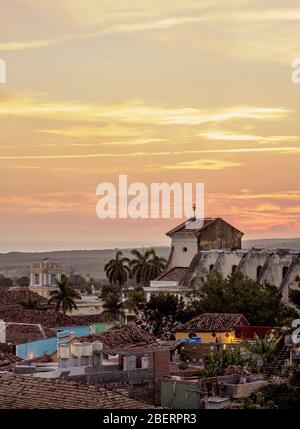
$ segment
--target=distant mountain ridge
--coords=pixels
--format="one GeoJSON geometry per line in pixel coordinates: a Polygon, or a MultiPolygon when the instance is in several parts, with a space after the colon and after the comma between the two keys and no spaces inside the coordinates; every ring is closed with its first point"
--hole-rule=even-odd
{"type": "MultiPolygon", "coordinates": [[[[37,252],[18,252],[0,253],[0,274],[11,277],[18,277],[24,275],[29,275],[30,271],[30,266],[32,262],[38,262],[45,258],[49,258],[60,262],[64,273],[69,274],[72,270],[76,273],[84,276],[88,275],[96,279],[105,278],[104,267],[109,260],[114,257],[116,249],[105,249],[103,250],[76,250],[37,252]]],[[[300,250],[300,238],[280,238],[276,239],[268,239],[244,240],[242,244],[245,249],[255,248],[270,249],[283,249],[300,250]]],[[[168,258],[170,251],[170,246],[153,246],[157,251],[158,255],[163,257],[168,258]]],[[[124,248],[123,251],[125,256],[130,257],[130,252],[131,248],[124,248]]],[[[142,249],[142,247],[136,247],[142,249]]]]}
{"type": "MultiPolygon", "coordinates": [[[[55,261],[59,261],[61,263],[63,273],[68,274],[72,271],[77,274],[81,274],[85,277],[88,275],[93,278],[98,279],[105,278],[104,267],[107,262],[114,257],[117,249],[106,249],[102,250],[76,250],[58,251],[38,252],[34,253],[28,252],[18,252],[0,253],[0,274],[10,277],[17,277],[25,275],[29,275],[31,263],[41,261],[45,258],[49,258],[55,261]]],[[[170,247],[154,247],[156,250],[158,255],[167,258],[169,257],[170,247]]],[[[130,251],[133,249],[122,249],[124,256],[129,257],[131,256],[130,251]]]]}

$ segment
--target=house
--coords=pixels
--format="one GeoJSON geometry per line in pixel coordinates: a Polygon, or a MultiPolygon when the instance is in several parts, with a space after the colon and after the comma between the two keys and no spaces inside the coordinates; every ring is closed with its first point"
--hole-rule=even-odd
{"type": "Polygon", "coordinates": [[[0,409],[137,409],[152,408],[152,407],[140,401],[129,398],[117,392],[111,391],[97,385],[90,385],[52,379],[34,378],[32,377],[6,374],[0,376],[0,409]]]}
{"type": "Polygon", "coordinates": [[[176,339],[178,340],[188,338],[190,334],[200,337],[202,343],[220,343],[224,344],[236,342],[238,339],[235,334],[236,327],[250,326],[250,324],[242,314],[218,313],[205,313],[188,322],[176,330],[176,339]]]}
{"type": "Polygon", "coordinates": [[[30,284],[29,288],[33,291],[46,298],[48,298],[51,291],[55,290],[57,286],[57,281],[61,281],[61,267],[59,263],[50,261],[47,257],[41,262],[35,262],[31,264],[30,284]]]}

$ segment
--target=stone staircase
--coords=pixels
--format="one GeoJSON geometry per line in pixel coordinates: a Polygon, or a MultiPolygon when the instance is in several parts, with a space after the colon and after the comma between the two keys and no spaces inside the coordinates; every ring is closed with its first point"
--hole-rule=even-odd
{"type": "Polygon", "coordinates": [[[276,355],[275,359],[270,363],[266,371],[267,376],[268,375],[272,375],[277,373],[280,372],[283,366],[285,361],[289,356],[290,346],[286,345],[282,345],[282,347],[281,347],[276,355]]]}

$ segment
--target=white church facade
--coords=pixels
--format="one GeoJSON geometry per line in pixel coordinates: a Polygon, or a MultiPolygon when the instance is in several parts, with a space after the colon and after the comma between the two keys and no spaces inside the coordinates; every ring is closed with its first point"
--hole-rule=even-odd
{"type": "Polygon", "coordinates": [[[159,277],[151,282],[149,287],[145,288],[146,297],[148,301],[152,293],[166,292],[184,296],[191,292],[191,285],[195,277],[205,277],[210,271],[216,271],[226,277],[236,271],[243,273],[253,280],[262,283],[268,283],[276,286],[281,291],[283,302],[288,302],[288,293],[290,289],[298,287],[297,278],[300,274],[300,250],[296,251],[281,249],[250,249],[242,249],[242,239],[243,233],[225,221],[221,218],[205,219],[200,229],[194,217],[187,222],[181,224],[167,233],[171,240],[171,250],[166,269],[159,277]],[[193,229],[193,221],[195,226],[193,229]]]}

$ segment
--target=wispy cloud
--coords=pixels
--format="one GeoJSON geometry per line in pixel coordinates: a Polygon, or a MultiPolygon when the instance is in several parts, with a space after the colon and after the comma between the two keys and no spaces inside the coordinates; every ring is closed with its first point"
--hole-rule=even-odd
{"type": "MultiPolygon", "coordinates": [[[[283,107],[237,106],[228,107],[211,110],[191,107],[166,108],[148,104],[140,100],[131,100],[126,103],[114,105],[101,105],[94,103],[84,103],[77,101],[62,101],[58,102],[42,101],[32,96],[26,96],[21,94],[17,94],[13,97],[7,98],[0,100],[0,116],[15,117],[24,117],[45,118],[50,120],[95,122],[96,121],[114,122],[144,125],[200,125],[219,122],[225,122],[239,119],[266,120],[273,120],[286,117],[290,113],[289,109],[283,107]]],[[[38,132],[54,133],[58,133],[82,136],[83,129],[79,127],[67,130],[66,128],[60,130],[56,128],[51,131],[50,129],[40,130],[38,132]]],[[[97,134],[96,128],[86,129],[87,133],[97,134]]]]}
{"type": "Polygon", "coordinates": [[[244,141],[255,142],[270,143],[290,141],[300,141],[300,136],[263,136],[251,134],[237,134],[229,132],[223,131],[210,131],[212,132],[199,133],[198,136],[202,137],[208,140],[219,141],[228,141],[233,142],[238,141],[236,142],[244,141]]]}
{"type": "Polygon", "coordinates": [[[146,169],[151,171],[156,170],[222,170],[228,168],[237,167],[243,165],[238,162],[233,162],[221,160],[200,159],[191,161],[177,163],[173,165],[167,164],[152,165],[147,167],[146,169]]]}

